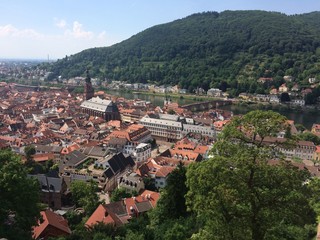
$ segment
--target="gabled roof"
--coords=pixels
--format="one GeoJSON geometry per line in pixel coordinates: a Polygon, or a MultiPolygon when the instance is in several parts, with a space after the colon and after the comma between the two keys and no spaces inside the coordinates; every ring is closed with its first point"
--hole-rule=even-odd
{"type": "Polygon", "coordinates": [[[71,152],[65,156],[65,158],[68,162],[67,161],[66,165],[71,166],[75,166],[81,162],[88,157],[79,151],[77,150],[76,150],[72,152],[71,152]]]}
{"type": "Polygon", "coordinates": [[[37,175],[28,175],[28,176],[37,178],[42,192],[57,192],[57,193],[61,192],[62,188],[62,184],[63,180],[62,178],[56,177],[47,176],[43,174],[39,174],[37,175]]]}
{"type": "Polygon", "coordinates": [[[115,222],[113,218],[108,214],[106,208],[103,206],[105,205],[100,204],[98,207],[85,223],[86,226],[91,226],[97,223],[101,222],[107,224],[114,224],[115,222]]]}
{"type": "Polygon", "coordinates": [[[134,215],[136,216],[141,213],[145,212],[155,207],[157,202],[160,197],[160,193],[146,190],[140,195],[135,197],[126,198],[120,201],[102,205],[101,203],[93,214],[89,218],[85,224],[88,227],[100,222],[107,224],[113,224],[118,226],[127,223],[130,218],[134,215]]]}
{"type": "Polygon", "coordinates": [[[114,154],[108,161],[109,167],[104,173],[104,174],[107,178],[111,178],[112,177],[116,174],[123,171],[128,167],[133,167],[135,164],[131,156],[124,157],[123,153],[116,153],[118,154],[114,154]]]}
{"type": "Polygon", "coordinates": [[[43,221],[41,224],[40,221],[38,226],[33,227],[33,238],[35,239],[39,239],[43,237],[54,236],[63,236],[71,234],[71,231],[68,225],[68,222],[61,216],[49,210],[45,210],[47,211],[42,211],[41,214],[43,221]],[[47,227],[50,232],[50,233],[46,232],[47,227]],[[57,228],[57,232],[53,231],[57,228]],[[49,226],[51,226],[50,230],[49,226]],[[41,235],[46,234],[43,236],[41,235]]]}

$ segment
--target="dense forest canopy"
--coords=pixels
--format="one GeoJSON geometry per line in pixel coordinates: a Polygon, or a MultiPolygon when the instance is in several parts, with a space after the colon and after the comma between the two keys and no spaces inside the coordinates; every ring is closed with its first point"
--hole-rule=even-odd
{"type": "Polygon", "coordinates": [[[315,12],[298,15],[287,15],[277,12],[255,11],[225,11],[220,13],[214,12],[207,12],[195,14],[172,22],[155,26],[145,30],[120,43],[107,47],[88,49],[74,55],[68,56],[52,64],[45,64],[41,66],[52,72],[49,80],[61,75],[64,79],[82,75],[88,66],[93,77],[98,77],[105,80],[123,80],[131,82],[155,82],[159,84],[178,84],[182,88],[186,88],[190,91],[198,87],[202,87],[206,90],[211,87],[220,87],[222,83],[231,89],[247,89],[251,86],[255,91],[263,93],[265,87],[252,86],[259,77],[273,77],[275,87],[281,84],[285,75],[291,75],[301,84],[306,83],[309,77],[320,77],[320,12],[315,12]]]}

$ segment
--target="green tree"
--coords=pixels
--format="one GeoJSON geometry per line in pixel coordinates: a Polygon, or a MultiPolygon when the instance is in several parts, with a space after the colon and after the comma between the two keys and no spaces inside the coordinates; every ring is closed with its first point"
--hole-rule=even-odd
{"type": "Polygon", "coordinates": [[[296,135],[298,139],[302,140],[307,141],[313,142],[315,145],[319,145],[320,143],[320,138],[316,135],[310,132],[305,132],[301,133],[297,135],[296,135]]]}
{"type": "Polygon", "coordinates": [[[36,152],[35,147],[33,145],[29,145],[25,147],[24,151],[26,155],[27,162],[31,162],[33,160],[33,156],[36,152]]]}
{"type": "Polygon", "coordinates": [[[112,202],[116,202],[122,200],[124,198],[128,198],[132,196],[132,194],[128,193],[125,188],[118,188],[114,190],[111,195],[110,200],[112,202]]]}
{"type": "Polygon", "coordinates": [[[290,101],[290,97],[288,93],[286,92],[282,92],[284,93],[281,93],[280,97],[280,101],[283,102],[289,102],[290,101]]]}
{"type": "Polygon", "coordinates": [[[188,190],[186,183],[186,169],[181,162],[176,169],[172,171],[167,180],[167,184],[161,192],[161,196],[158,202],[157,201],[157,206],[154,210],[152,214],[153,221],[158,224],[168,219],[178,219],[179,217],[183,217],[187,216],[187,211],[185,199],[185,196],[188,190]]]}
{"type": "Polygon", "coordinates": [[[306,128],[306,127],[301,124],[295,124],[295,126],[298,131],[298,132],[302,132],[307,129],[306,128]]]}
{"type": "Polygon", "coordinates": [[[10,239],[31,239],[31,227],[37,224],[37,220],[40,216],[39,197],[39,185],[37,179],[28,178],[26,169],[18,156],[7,150],[5,151],[0,151],[0,236],[10,239]]]}
{"type": "Polygon", "coordinates": [[[85,210],[87,216],[90,216],[95,210],[99,204],[99,199],[97,193],[98,188],[96,183],[93,180],[88,183],[81,181],[73,181],[71,184],[70,190],[72,195],[72,198],[75,203],[77,207],[83,207],[85,210]]]}
{"type": "Polygon", "coordinates": [[[173,115],[177,113],[172,109],[169,109],[168,111],[168,115],[169,114],[173,115]]]}
{"type": "MultiPolygon", "coordinates": [[[[269,111],[253,111],[241,117],[235,117],[223,131],[213,150],[214,157],[207,161],[191,165],[187,172],[187,184],[190,189],[187,195],[187,202],[190,210],[196,213],[199,221],[204,222],[204,226],[194,239],[200,239],[202,235],[211,236],[215,239],[251,239],[255,240],[268,239],[308,239],[311,229],[304,226],[315,224],[315,214],[308,201],[313,197],[312,191],[304,184],[311,177],[307,171],[300,171],[289,162],[279,159],[274,164],[270,164],[269,159],[278,157],[275,153],[275,146],[266,146],[263,140],[274,136],[280,131],[286,128],[285,118],[279,114],[269,111]]],[[[274,142],[283,148],[289,146],[291,142],[281,143],[274,142]]]]}

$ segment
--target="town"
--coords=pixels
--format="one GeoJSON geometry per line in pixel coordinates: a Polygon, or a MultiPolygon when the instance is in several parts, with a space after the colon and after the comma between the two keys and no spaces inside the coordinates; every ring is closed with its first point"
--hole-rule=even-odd
{"type": "MultiPolygon", "coordinates": [[[[32,161],[30,177],[39,180],[41,201],[50,209],[42,212],[45,222],[34,228],[34,238],[39,239],[47,235],[54,236],[71,234],[71,230],[62,223],[58,231],[44,227],[56,221],[63,222],[63,215],[69,211],[85,211],[70,205],[70,189],[73,183],[79,181],[87,183],[94,182],[98,187],[98,195],[101,203],[87,220],[84,226],[91,227],[98,223],[121,225],[125,224],[133,218],[155,207],[160,196],[160,190],[166,186],[168,177],[180,164],[187,165],[205,160],[210,156],[210,151],[222,130],[234,116],[232,112],[218,109],[214,103],[206,105],[206,111],[193,110],[166,99],[163,107],[154,106],[149,102],[137,99],[131,100],[113,96],[102,91],[95,92],[88,70],[83,80],[84,94],[69,93],[67,89],[56,89],[32,91],[29,87],[11,83],[1,82],[0,122],[1,126],[0,149],[10,149],[17,154],[21,155],[24,162],[32,161]],[[122,191],[130,196],[114,202],[110,200],[115,192],[122,191]]],[[[319,177],[320,147],[311,141],[299,140],[293,149],[277,147],[277,151],[286,159],[291,161],[301,169],[306,169],[314,176],[319,177]]],[[[272,145],[285,140],[286,135],[295,135],[302,132],[296,128],[294,121],[287,119],[288,129],[278,132],[277,136],[265,140],[263,144],[272,145]]],[[[320,135],[320,124],[314,123],[309,134],[320,135]]]]}
{"type": "MultiPolygon", "coordinates": [[[[106,89],[120,91],[131,91],[149,94],[156,94],[165,95],[170,94],[174,96],[182,97],[187,95],[192,96],[198,96],[211,98],[230,99],[234,101],[277,104],[283,104],[293,108],[300,109],[303,107],[317,107],[320,101],[319,87],[320,81],[316,77],[311,76],[302,84],[297,82],[294,76],[289,75],[285,75],[281,81],[273,79],[272,77],[261,77],[257,79],[254,87],[250,86],[243,91],[236,95],[230,95],[229,90],[225,85],[218,88],[214,88],[204,89],[200,87],[189,93],[187,89],[181,88],[177,85],[160,85],[149,83],[130,83],[123,81],[119,81],[96,78],[91,79],[92,86],[99,89],[106,89]],[[264,90],[262,92],[256,91],[257,85],[264,90]],[[269,90],[266,94],[266,89],[269,90]]],[[[0,63],[0,78],[8,83],[12,82],[23,85],[31,85],[35,89],[47,86],[64,88],[63,87],[67,86],[69,90],[82,89],[85,77],[81,76],[65,79],[60,77],[56,79],[50,79],[51,72],[42,69],[37,65],[40,61],[16,61],[10,62],[3,60],[0,63]]]]}

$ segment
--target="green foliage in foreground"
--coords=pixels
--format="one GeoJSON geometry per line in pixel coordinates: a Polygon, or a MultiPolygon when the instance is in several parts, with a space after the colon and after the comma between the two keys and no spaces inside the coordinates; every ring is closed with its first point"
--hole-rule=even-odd
{"type": "Polygon", "coordinates": [[[37,179],[27,178],[27,170],[22,163],[20,157],[7,150],[1,150],[0,153],[0,237],[4,237],[10,239],[31,239],[31,227],[37,223],[37,219],[40,217],[39,196],[39,187],[37,179]]]}
{"type": "MultiPolygon", "coordinates": [[[[210,239],[309,239],[315,234],[316,214],[309,200],[316,197],[315,192],[307,183],[311,177],[309,172],[300,170],[289,162],[279,159],[271,165],[269,160],[276,157],[274,147],[264,145],[263,140],[268,137],[272,137],[281,130],[286,128],[285,119],[279,114],[269,111],[253,111],[242,117],[237,117],[226,127],[214,149],[215,157],[199,164],[193,164],[187,171],[187,184],[190,189],[187,195],[187,201],[189,206],[205,224],[195,236],[199,239],[210,237],[210,239]]],[[[315,184],[311,179],[313,188],[319,188],[319,184],[315,184]]],[[[281,143],[281,147],[290,146],[289,142],[285,144],[281,143]]]]}
{"type": "Polygon", "coordinates": [[[72,198],[77,207],[83,207],[85,211],[87,216],[89,216],[92,214],[99,204],[99,199],[97,193],[98,188],[96,183],[92,181],[88,183],[81,181],[73,181],[71,184],[70,190],[72,195],[72,198]]]}

